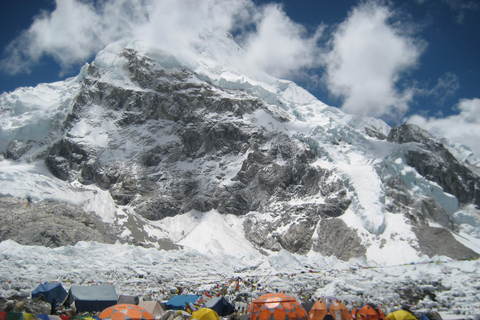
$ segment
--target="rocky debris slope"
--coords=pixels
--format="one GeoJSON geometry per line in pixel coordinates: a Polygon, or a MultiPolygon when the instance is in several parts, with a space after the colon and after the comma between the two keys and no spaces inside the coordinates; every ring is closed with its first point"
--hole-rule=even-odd
{"type": "Polygon", "coordinates": [[[86,212],[74,205],[66,203],[43,201],[33,203],[28,200],[22,200],[10,197],[2,197],[0,200],[0,241],[10,239],[24,245],[38,245],[48,247],[56,247],[74,244],[80,241],[95,241],[105,243],[114,243],[117,238],[110,226],[103,223],[95,213],[91,212],[86,212]]]}

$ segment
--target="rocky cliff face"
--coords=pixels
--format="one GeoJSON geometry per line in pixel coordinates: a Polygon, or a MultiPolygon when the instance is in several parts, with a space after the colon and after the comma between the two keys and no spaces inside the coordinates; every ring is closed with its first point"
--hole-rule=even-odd
{"type": "MultiPolygon", "coordinates": [[[[402,175],[386,168],[398,155],[426,181],[435,183],[445,192],[454,196],[460,206],[480,204],[480,177],[425,132],[413,126],[405,125],[391,130],[387,137],[377,128],[367,125],[354,128],[346,124],[350,136],[331,138],[333,130],[320,126],[311,134],[292,132],[291,122],[302,120],[302,114],[291,112],[280,99],[272,101],[250,90],[222,87],[185,68],[163,66],[156,60],[127,47],[116,55],[121,69],[115,72],[95,62],[88,66],[58,134],[59,138],[50,143],[46,139],[39,143],[48,144],[47,151],[31,156],[29,143],[15,138],[3,152],[3,158],[19,161],[23,159],[42,159],[54,177],[65,181],[97,186],[109,193],[118,207],[129,208],[135,217],[135,228],[128,241],[141,244],[155,243],[158,247],[171,249],[177,246],[167,238],[151,238],[142,231],[145,224],[191,211],[206,212],[211,210],[242,217],[245,236],[257,249],[265,253],[283,249],[300,254],[315,251],[327,256],[334,255],[341,259],[366,256],[370,238],[382,236],[382,228],[372,237],[361,225],[352,225],[344,216],[356,213],[360,191],[331,163],[340,159],[320,161],[330,148],[358,148],[350,140],[388,144],[389,151],[374,168],[381,180],[381,192],[378,197],[383,213],[403,215],[418,239],[409,241],[414,249],[431,256],[440,254],[458,258],[473,258],[479,255],[457,242],[451,233],[460,230],[449,207],[428,193],[419,194],[402,175]],[[312,140],[317,134],[326,137],[324,141],[312,140]]],[[[39,202],[25,203],[17,199],[3,199],[1,239],[18,239],[20,243],[58,246],[82,240],[109,242],[122,238],[120,225],[102,222],[94,212],[66,204],[39,202]],[[30,242],[13,235],[18,225],[6,209],[8,201],[13,203],[15,215],[38,216],[57,225],[54,229],[31,223],[36,235],[30,242]]],[[[384,234],[384,243],[394,235],[384,234]]]]}

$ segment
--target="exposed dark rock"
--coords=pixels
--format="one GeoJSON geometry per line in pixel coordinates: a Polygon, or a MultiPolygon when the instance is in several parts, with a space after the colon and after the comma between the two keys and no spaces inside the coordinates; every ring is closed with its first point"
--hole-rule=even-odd
{"type": "Polygon", "coordinates": [[[12,140],[7,147],[3,155],[5,159],[8,159],[17,160],[31,148],[31,145],[28,144],[23,141],[16,140],[12,140]]]}
{"type": "Polygon", "coordinates": [[[339,259],[343,260],[347,260],[353,257],[364,257],[366,253],[366,249],[362,244],[360,237],[341,220],[334,218],[330,218],[326,219],[322,219],[317,230],[317,235],[318,237],[313,245],[313,249],[325,256],[335,256],[339,259]]]}

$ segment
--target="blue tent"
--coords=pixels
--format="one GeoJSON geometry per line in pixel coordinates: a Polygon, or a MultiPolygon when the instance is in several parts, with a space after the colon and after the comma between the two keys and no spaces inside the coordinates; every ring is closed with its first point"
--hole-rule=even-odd
{"type": "Polygon", "coordinates": [[[185,310],[185,306],[190,303],[194,303],[198,300],[199,296],[197,295],[176,295],[166,302],[166,305],[167,309],[180,310],[185,310]]]}
{"type": "Polygon", "coordinates": [[[37,298],[43,296],[46,301],[51,304],[62,303],[67,295],[67,291],[64,288],[61,283],[50,283],[46,282],[38,285],[32,292],[32,298],[37,298]]]}
{"type": "Polygon", "coordinates": [[[218,297],[214,297],[206,302],[204,305],[206,307],[215,310],[219,316],[223,316],[230,315],[233,311],[233,305],[224,298],[224,296],[220,296],[218,297]]]}
{"type": "Polygon", "coordinates": [[[432,311],[433,312],[422,313],[419,319],[420,320],[442,320],[442,318],[440,314],[438,312],[432,311]]]}

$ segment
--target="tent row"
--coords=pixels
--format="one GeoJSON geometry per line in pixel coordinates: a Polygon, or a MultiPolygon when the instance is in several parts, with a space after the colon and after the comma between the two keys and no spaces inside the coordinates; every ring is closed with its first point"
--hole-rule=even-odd
{"type": "MultiPolygon", "coordinates": [[[[136,320],[161,319],[172,320],[174,316],[165,316],[165,311],[187,314],[189,318],[197,320],[218,320],[222,317],[231,315],[235,310],[232,304],[222,296],[206,299],[202,296],[196,295],[176,295],[162,305],[157,301],[138,301],[138,297],[130,296],[118,296],[113,285],[79,286],[72,286],[68,292],[58,283],[45,283],[38,286],[32,293],[32,298],[41,296],[48,302],[54,305],[57,301],[68,307],[74,306],[77,312],[100,312],[99,319],[124,320],[136,320]],[[109,318],[116,313],[124,315],[130,313],[135,316],[128,318],[109,318]]],[[[249,319],[254,320],[418,320],[413,314],[406,310],[398,310],[385,315],[379,307],[373,304],[366,304],[349,312],[345,305],[334,297],[325,297],[315,302],[311,305],[303,305],[294,298],[280,293],[270,293],[261,296],[251,302],[248,306],[246,314],[239,317],[243,320],[249,319]]],[[[419,320],[442,320],[438,313],[422,314],[419,320]]]]}
{"type": "Polygon", "coordinates": [[[117,295],[114,285],[105,284],[92,286],[72,286],[67,292],[60,283],[42,283],[35,288],[32,292],[32,298],[37,298],[41,297],[47,302],[54,306],[58,304],[66,307],[75,308],[76,312],[99,312],[109,307],[120,304],[130,304],[142,306],[151,312],[158,318],[163,314],[164,310],[184,310],[190,305],[194,309],[201,307],[209,308],[215,311],[218,315],[223,316],[231,314],[234,309],[233,305],[222,296],[205,299],[201,296],[197,295],[178,295],[174,296],[162,306],[158,301],[139,301],[138,296],[133,296],[117,295]]]}

